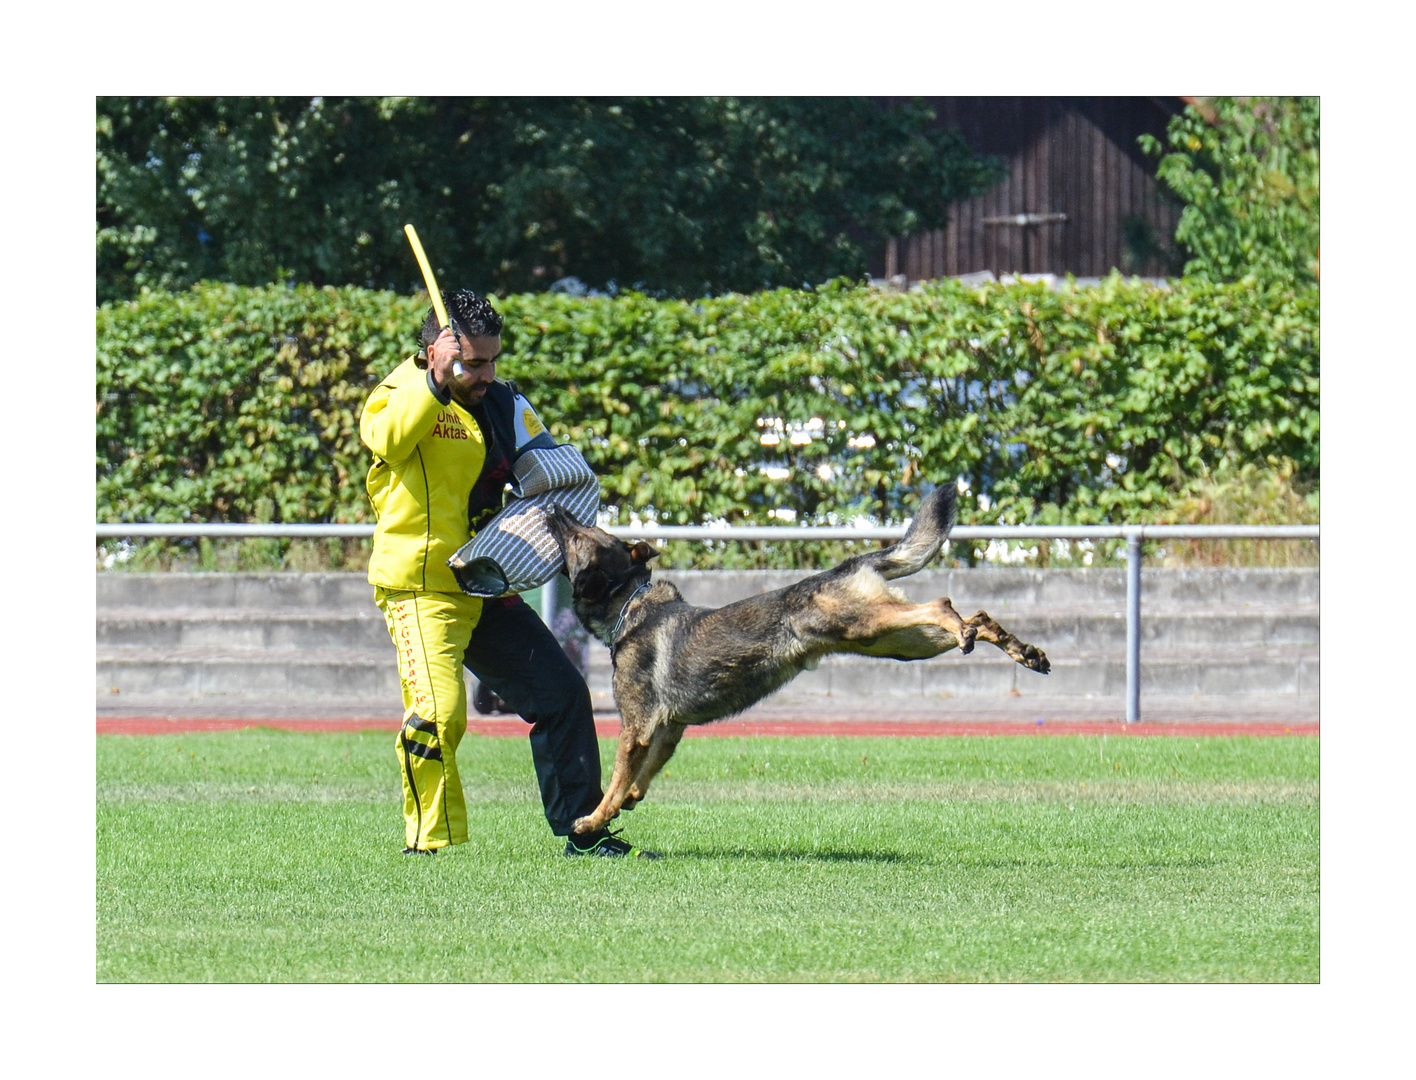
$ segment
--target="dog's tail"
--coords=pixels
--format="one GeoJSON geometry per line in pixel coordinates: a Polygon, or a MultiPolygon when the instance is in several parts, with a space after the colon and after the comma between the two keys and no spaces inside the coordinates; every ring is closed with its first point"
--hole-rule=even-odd
{"type": "Polygon", "coordinates": [[[935,488],[923,501],[904,537],[896,544],[880,551],[857,557],[888,579],[911,575],[924,568],[938,553],[956,522],[956,495],[954,485],[948,482],[935,488]]]}

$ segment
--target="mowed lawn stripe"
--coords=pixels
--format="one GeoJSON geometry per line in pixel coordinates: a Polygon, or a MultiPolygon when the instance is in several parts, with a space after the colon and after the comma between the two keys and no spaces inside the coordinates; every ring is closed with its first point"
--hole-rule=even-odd
{"type": "Polygon", "coordinates": [[[469,737],[459,754],[470,802],[473,842],[428,860],[403,859],[391,739],[386,734],[306,735],[266,731],[99,739],[98,976],[101,981],[1316,981],[1318,892],[1317,739],[1102,740],[1088,737],[1037,739],[724,739],[685,744],[643,807],[620,818],[632,840],[666,853],[657,863],[564,859],[543,824],[525,743],[469,737]]]}

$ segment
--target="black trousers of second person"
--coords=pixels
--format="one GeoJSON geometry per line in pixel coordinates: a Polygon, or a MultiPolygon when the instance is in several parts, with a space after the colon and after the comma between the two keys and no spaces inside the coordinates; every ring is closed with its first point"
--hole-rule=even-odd
{"type": "Polygon", "coordinates": [[[518,596],[486,600],[467,649],[464,665],[511,709],[531,725],[530,746],[546,818],[555,836],[568,836],[576,819],[592,812],[602,800],[601,767],[589,691],[583,678],[539,615],[518,596]]]}

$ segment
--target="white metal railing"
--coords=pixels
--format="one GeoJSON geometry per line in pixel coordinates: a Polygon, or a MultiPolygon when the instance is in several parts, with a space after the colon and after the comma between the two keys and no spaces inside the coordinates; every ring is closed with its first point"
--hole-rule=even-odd
{"type": "MultiPolygon", "coordinates": [[[[1140,720],[1141,546],[1145,540],[1176,539],[1213,539],[1320,540],[1320,526],[1175,525],[1021,526],[955,526],[949,540],[1085,540],[1124,539],[1127,544],[1127,680],[1126,721],[1130,723],[1140,720]]],[[[698,541],[722,541],[897,540],[904,536],[907,526],[843,527],[799,526],[733,527],[644,525],[640,526],[609,526],[606,531],[620,538],[698,541]]],[[[98,523],[97,538],[160,537],[291,538],[372,537],[373,524],[336,524],[138,523],[126,524],[98,523]]],[[[554,591],[544,589],[542,614],[549,625],[554,612],[554,591]]]]}

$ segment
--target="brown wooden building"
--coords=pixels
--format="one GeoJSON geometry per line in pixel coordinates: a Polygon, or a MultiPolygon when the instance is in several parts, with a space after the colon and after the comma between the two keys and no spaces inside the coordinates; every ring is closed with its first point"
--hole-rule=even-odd
{"type": "MultiPolygon", "coordinates": [[[[1003,158],[1008,177],[985,194],[952,204],[946,228],[891,240],[872,270],[876,275],[913,281],[980,272],[1104,276],[1114,268],[1143,277],[1164,277],[1177,271],[1162,249],[1171,247],[1181,206],[1162,189],[1155,176],[1157,162],[1142,155],[1136,139],[1145,132],[1163,139],[1169,118],[1185,106],[1179,97],[945,97],[925,99],[934,107],[939,125],[957,129],[974,150],[1003,158]]],[[[880,98],[885,105],[902,99],[880,98]]]]}

